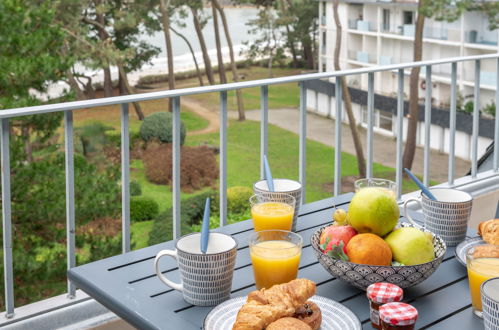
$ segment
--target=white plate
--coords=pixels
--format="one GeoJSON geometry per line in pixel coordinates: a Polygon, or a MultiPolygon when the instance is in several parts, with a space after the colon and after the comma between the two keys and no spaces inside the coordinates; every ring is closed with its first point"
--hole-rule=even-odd
{"type": "MultiPolygon", "coordinates": [[[[309,299],[320,307],[322,316],[321,330],[358,330],[362,328],[359,320],[353,312],[345,306],[333,300],[320,296],[314,296],[309,299]]],[[[236,298],[233,298],[218,305],[206,316],[203,328],[206,330],[231,330],[236,318],[239,309],[243,306],[246,301],[246,297],[240,297],[236,298]]]]}
{"type": "Polygon", "coordinates": [[[480,236],[472,238],[466,239],[457,245],[455,249],[455,255],[457,259],[460,263],[466,267],[466,254],[469,249],[474,246],[482,244],[486,244],[486,243],[480,236]]]}

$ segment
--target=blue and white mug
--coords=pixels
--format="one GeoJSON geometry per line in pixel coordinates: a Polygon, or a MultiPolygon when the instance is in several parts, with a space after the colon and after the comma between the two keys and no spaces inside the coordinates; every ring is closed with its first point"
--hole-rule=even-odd
{"type": "Polygon", "coordinates": [[[473,197],[466,192],[455,189],[447,188],[431,188],[430,190],[437,200],[431,200],[425,194],[421,193],[420,200],[413,198],[406,200],[404,204],[404,213],[406,218],[414,225],[420,227],[412,218],[407,211],[407,204],[411,202],[415,202],[419,203],[422,209],[424,217],[424,227],[430,231],[438,235],[443,239],[447,246],[455,246],[465,239],[472,207],[473,197]]]}
{"type": "Polygon", "coordinates": [[[203,254],[200,249],[200,233],[195,233],[183,236],[177,241],[175,250],[162,250],[156,256],[154,264],[156,273],[161,281],[170,287],[181,292],[185,301],[191,304],[201,306],[214,306],[230,298],[232,283],[233,272],[237,253],[237,242],[229,235],[211,232],[210,234],[207,252],[203,254]],[[181,277],[181,283],[176,283],[164,276],[159,268],[159,260],[164,256],[169,256],[176,259],[179,269],[181,277]]]}

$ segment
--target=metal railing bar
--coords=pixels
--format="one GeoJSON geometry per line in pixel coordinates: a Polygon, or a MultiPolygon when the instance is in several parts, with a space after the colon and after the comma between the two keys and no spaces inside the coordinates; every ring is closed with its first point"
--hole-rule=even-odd
{"type": "Polygon", "coordinates": [[[425,111],[425,136],[424,155],[423,183],[429,188],[430,178],[430,145],[431,119],[432,97],[432,66],[426,66],[426,76],[425,111]]]}
{"type": "Polygon", "coordinates": [[[468,56],[424,61],[354,69],[331,72],[314,73],[282,77],[230,83],[226,84],[214,85],[162,91],[97,99],[45,105],[5,110],[0,111],[0,119],[21,116],[54,112],[69,110],[73,110],[126,103],[137,102],[166,98],[170,98],[197,94],[217,92],[248,88],[274,85],[287,83],[330,78],[352,75],[356,75],[368,73],[412,68],[417,67],[467,61],[499,58],[499,54],[485,54],[487,55],[468,56]]]}
{"type": "Polygon", "coordinates": [[[334,196],[338,196],[341,192],[341,140],[342,118],[342,77],[336,77],[335,94],[336,102],[335,135],[334,156],[335,154],[334,165],[334,196]]]}
{"type": "Polygon", "coordinates": [[[398,73],[398,79],[397,102],[397,128],[396,161],[396,173],[397,195],[397,199],[400,200],[402,191],[402,159],[403,137],[403,129],[404,107],[404,70],[399,68],[398,73]]]}
{"type": "Polygon", "coordinates": [[[493,167],[494,171],[498,171],[499,167],[499,114],[497,114],[497,107],[499,107],[499,57],[496,62],[496,92],[495,96],[496,112],[495,118],[494,141],[494,152],[493,167]]]}
{"type": "Polygon", "coordinates": [[[306,154],[307,120],[307,102],[306,91],[304,83],[300,81],[300,117],[299,128],[300,132],[299,149],[299,180],[302,185],[301,202],[304,204],[306,200],[306,154]]]}
{"type": "Polygon", "coordinates": [[[130,165],[129,152],[130,148],[129,143],[129,105],[125,103],[121,105],[121,161],[122,183],[122,249],[123,253],[130,251],[130,165]]]}
{"type": "Polygon", "coordinates": [[[454,185],[454,177],[455,167],[454,163],[455,153],[455,139],[456,123],[457,101],[457,63],[451,63],[451,93],[450,108],[449,131],[449,139],[448,178],[448,183],[450,186],[454,185]]]}
{"type": "Polygon", "coordinates": [[[472,162],[471,174],[472,178],[476,178],[477,174],[477,164],[478,142],[479,121],[480,101],[480,72],[481,64],[480,60],[475,60],[475,73],[474,98],[473,117],[472,140],[471,160],[472,162]]]}
{"type": "Polygon", "coordinates": [[[366,178],[373,178],[373,148],[374,148],[373,144],[374,138],[373,139],[374,127],[374,73],[368,73],[368,87],[367,110],[367,157],[366,178]]]}
{"type": "Polygon", "coordinates": [[[265,175],[264,174],[264,157],[268,152],[268,86],[262,86],[260,93],[260,103],[261,107],[260,112],[261,118],[260,149],[260,177],[263,181],[265,175]]]}
{"type": "Polygon", "coordinates": [[[220,189],[220,226],[225,226],[227,223],[227,92],[224,91],[220,93],[220,189]]]}
{"type": "MultiPolygon", "coordinates": [[[[72,111],[64,111],[65,143],[65,166],[66,188],[66,220],[67,226],[66,230],[67,238],[67,268],[68,270],[76,266],[75,253],[75,210],[74,199],[75,195],[74,190],[74,154],[73,131],[73,115],[72,111]]],[[[68,298],[75,298],[76,287],[68,280],[67,284],[68,286],[68,298]]]]}
{"type": "Polygon", "coordinates": [[[180,201],[181,194],[180,183],[181,140],[181,132],[180,109],[180,97],[174,97],[172,102],[173,106],[173,131],[172,156],[173,164],[172,168],[173,182],[172,186],[173,194],[173,238],[176,239],[181,236],[181,224],[180,201]]]}
{"type": "Polygon", "coordinates": [[[3,227],[3,247],[4,269],[5,302],[6,312],[6,317],[11,319],[14,315],[14,298],[13,275],[12,241],[11,205],[10,169],[10,134],[9,119],[2,119],[0,129],[1,129],[0,136],[1,142],[0,146],[1,158],[1,170],[2,192],[2,205],[3,227]]]}

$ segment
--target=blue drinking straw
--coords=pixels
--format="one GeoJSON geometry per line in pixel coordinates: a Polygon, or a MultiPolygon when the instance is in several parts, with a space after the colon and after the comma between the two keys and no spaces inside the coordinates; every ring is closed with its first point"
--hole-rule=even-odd
{"type": "Polygon", "coordinates": [[[270,168],[266,155],[264,155],[264,163],[265,179],[266,177],[268,187],[270,192],[275,192],[274,187],[272,175],[270,169],[270,168]]]}
{"type": "Polygon", "coordinates": [[[207,198],[206,201],[204,212],[202,227],[201,234],[201,251],[204,255],[206,252],[208,247],[209,237],[210,214],[210,198],[207,198]]]}
{"type": "Polygon", "coordinates": [[[437,200],[436,198],[429,190],[409,169],[405,168],[404,169],[404,170],[418,186],[427,197],[432,200],[437,200]]]}

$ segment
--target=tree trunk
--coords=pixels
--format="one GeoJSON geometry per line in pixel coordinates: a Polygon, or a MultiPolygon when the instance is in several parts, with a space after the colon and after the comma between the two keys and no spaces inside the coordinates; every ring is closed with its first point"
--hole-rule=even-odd
{"type": "MultiPolygon", "coordinates": [[[[357,129],[355,118],[352,111],[351,99],[345,77],[341,78],[343,98],[347,115],[349,119],[349,124],[355,148],[356,153],[358,170],[361,177],[366,177],[366,166],[362,146],[357,129]]],[[[338,8],[339,0],[334,0],[333,5],[333,11],[336,28],[336,38],[334,54],[334,66],[337,71],[341,70],[339,59],[341,47],[342,28],[338,12],[338,8]]]]}
{"type": "MultiPolygon", "coordinates": [[[[419,97],[418,93],[419,83],[420,67],[415,67],[411,70],[410,81],[409,112],[408,125],[406,140],[406,143],[403,156],[403,167],[411,170],[415,154],[416,142],[416,138],[419,114],[419,97]]],[[[414,62],[421,61],[423,48],[422,46],[423,32],[425,17],[418,12],[416,23],[414,45],[413,60],[414,62]]],[[[423,0],[420,0],[418,4],[418,10],[422,7],[423,0]]],[[[427,84],[431,84],[431,82],[426,82],[427,84]]]]}
{"type": "MultiPolygon", "coordinates": [[[[104,96],[107,97],[111,97],[113,96],[113,92],[112,79],[109,64],[107,60],[106,59],[103,65],[104,82],[103,83],[104,96]]],[[[105,26],[104,15],[102,14],[96,14],[96,21],[99,23],[100,27],[98,25],[97,27],[99,38],[100,40],[105,41],[108,37],[108,35],[106,31],[102,29],[102,26],[105,26]]]]}
{"type": "MultiPolygon", "coordinates": [[[[120,62],[117,65],[121,82],[122,82],[126,94],[132,94],[133,90],[129,84],[127,76],[123,66],[120,62]]],[[[132,102],[134,106],[137,116],[140,121],[144,120],[145,117],[141,108],[140,104],[137,102],[132,102]]]]}
{"type": "Polygon", "coordinates": [[[32,163],[33,159],[32,144],[30,140],[30,131],[29,126],[24,125],[21,125],[21,133],[24,139],[25,143],[24,149],[25,149],[26,156],[26,160],[28,163],[32,163]]]}
{"type": "Polygon", "coordinates": [[[307,39],[303,41],[303,51],[306,62],[306,65],[307,69],[313,70],[314,68],[314,58],[313,53],[311,40],[309,39],[307,39]]]}
{"type": "Polygon", "coordinates": [[[216,45],[217,53],[218,66],[218,70],[220,78],[220,83],[222,83],[223,84],[227,82],[224,64],[223,61],[223,56],[221,48],[220,34],[218,24],[218,20],[217,15],[216,8],[213,1],[212,2],[212,12],[214,29],[216,45]]]}
{"type": "MultiPolygon", "coordinates": [[[[165,0],[160,0],[160,7],[161,17],[165,39],[167,53],[168,71],[168,85],[170,90],[175,89],[175,78],[174,71],[173,54],[171,37],[170,32],[170,22],[169,11],[165,2],[165,0]]],[[[169,111],[172,112],[173,110],[173,99],[169,97],[169,111]]]]}
{"type": "Polygon", "coordinates": [[[75,92],[77,100],[83,100],[87,99],[87,98],[84,93],[75,77],[72,71],[72,67],[66,71],[66,75],[68,83],[73,91],[75,92]]]}
{"type": "Polygon", "coordinates": [[[202,86],[204,86],[204,84],[201,71],[200,71],[196,57],[192,46],[188,39],[182,34],[170,26],[170,28],[174,33],[185,41],[188,46],[189,49],[193,59],[200,84],[202,86]]]}
{"type": "Polygon", "coordinates": [[[207,48],[203,34],[197,11],[197,9],[191,7],[191,12],[192,12],[195,30],[197,34],[201,49],[205,66],[205,71],[209,82],[212,86],[215,83],[214,78],[213,71],[210,58],[208,54],[207,48]]]}
{"type": "MultiPolygon", "coordinates": [[[[223,9],[218,2],[218,0],[213,0],[213,2],[219,12],[221,17],[225,35],[229,49],[230,58],[231,62],[231,68],[233,76],[233,81],[236,82],[238,81],[237,65],[236,65],[232,42],[229,29],[227,20],[223,9]]],[[[238,112],[238,121],[245,121],[245,116],[243,99],[241,90],[237,88],[236,93],[238,112]]]]}

